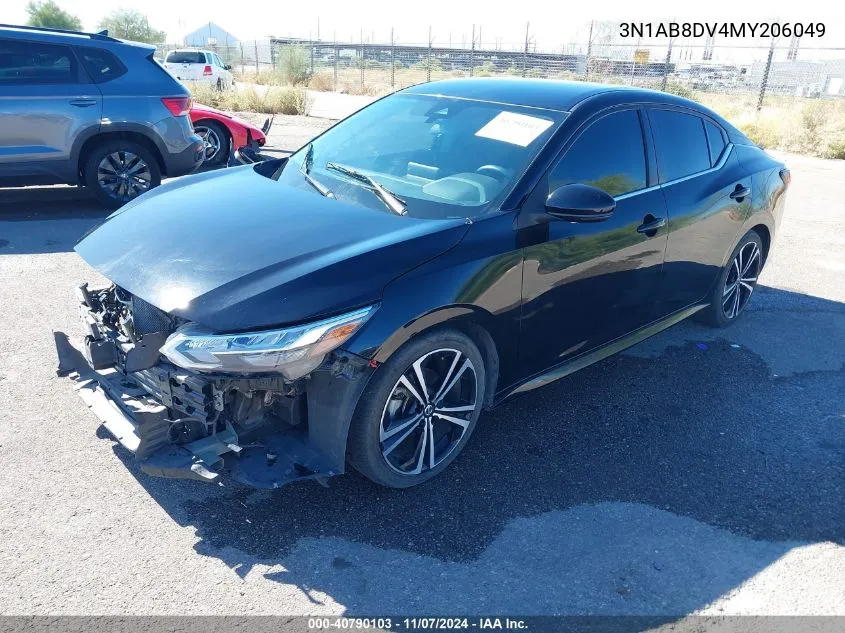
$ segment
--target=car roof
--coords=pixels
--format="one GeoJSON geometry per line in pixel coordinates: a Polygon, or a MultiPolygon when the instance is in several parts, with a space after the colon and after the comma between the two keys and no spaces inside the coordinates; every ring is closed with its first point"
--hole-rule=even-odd
{"type": "Polygon", "coordinates": [[[706,115],[720,124],[734,143],[752,144],[742,132],[718,114],[698,102],[672,94],[655,90],[620,85],[544,79],[514,78],[457,78],[430,82],[416,85],[400,91],[406,93],[469,99],[519,106],[566,112],[571,112],[582,104],[589,107],[590,102],[599,108],[626,103],[634,103],[679,106],[706,115]]]}
{"type": "Polygon", "coordinates": [[[544,79],[508,78],[464,78],[437,81],[416,85],[405,90],[406,93],[435,95],[494,102],[506,104],[562,111],[568,111],[586,99],[599,94],[617,91],[624,91],[628,92],[637,90],[625,86],[544,79]]]}
{"type": "Polygon", "coordinates": [[[93,45],[108,48],[116,46],[126,46],[154,51],[156,47],[149,44],[113,38],[104,33],[94,33],[37,27],[0,24],[0,35],[5,38],[59,44],[79,44],[88,46],[93,45]]]}

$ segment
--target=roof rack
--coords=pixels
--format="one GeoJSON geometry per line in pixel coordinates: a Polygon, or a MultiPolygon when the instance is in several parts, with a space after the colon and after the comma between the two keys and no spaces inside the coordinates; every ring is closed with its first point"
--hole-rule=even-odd
{"type": "Polygon", "coordinates": [[[6,28],[53,33],[79,35],[88,37],[92,39],[111,41],[120,41],[115,38],[109,36],[107,29],[96,33],[91,33],[80,31],[34,26],[6,24],[0,24],[0,28],[6,28]]]}

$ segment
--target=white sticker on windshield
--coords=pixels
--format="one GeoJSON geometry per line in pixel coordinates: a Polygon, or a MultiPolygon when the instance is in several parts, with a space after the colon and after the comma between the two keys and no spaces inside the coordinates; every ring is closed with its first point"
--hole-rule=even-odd
{"type": "Polygon", "coordinates": [[[521,146],[526,147],[554,123],[550,120],[517,113],[502,111],[479,130],[474,135],[521,146]]]}

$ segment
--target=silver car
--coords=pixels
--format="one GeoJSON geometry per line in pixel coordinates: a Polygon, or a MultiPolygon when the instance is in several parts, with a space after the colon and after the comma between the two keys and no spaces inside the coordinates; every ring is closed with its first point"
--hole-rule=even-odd
{"type": "Polygon", "coordinates": [[[160,183],[162,177],[188,174],[203,162],[203,142],[193,129],[189,116],[191,100],[189,91],[154,60],[154,46],[118,40],[103,33],[93,34],[42,28],[0,25],[0,186],[60,184],[82,184],[107,206],[118,207],[160,183]]]}

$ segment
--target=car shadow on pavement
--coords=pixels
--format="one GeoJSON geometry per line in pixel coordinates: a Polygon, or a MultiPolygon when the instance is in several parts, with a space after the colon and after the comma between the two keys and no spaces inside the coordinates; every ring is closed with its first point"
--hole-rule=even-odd
{"type": "Polygon", "coordinates": [[[78,240],[89,230],[101,222],[111,213],[80,187],[57,186],[7,189],[0,189],[0,255],[70,252],[78,240]]]}
{"type": "MultiPolygon", "coordinates": [[[[617,355],[484,414],[464,453],[438,478],[410,490],[381,489],[354,472],[330,480],[328,489],[307,481],[270,492],[243,488],[229,482],[221,488],[146,477],[123,449],[116,450],[146,489],[179,524],[195,527],[198,553],[223,560],[243,578],[253,570],[271,579],[298,586],[318,603],[330,599],[345,606],[348,614],[381,612],[468,613],[490,612],[679,614],[698,609],[731,591],[803,542],[845,542],[845,504],[841,503],[845,474],[845,366],[775,376],[760,353],[733,339],[732,329],[719,330],[704,343],[691,325],[691,339],[671,344],[653,356],[617,355]]],[[[827,346],[845,359],[845,330],[836,324],[834,340],[813,341],[813,336],[829,336],[829,330],[805,328],[797,340],[769,309],[744,316],[770,323],[768,345],[794,344],[798,356],[804,344],[827,346]]],[[[803,306],[818,319],[845,319],[845,304],[765,287],[766,305],[803,306]]]]}

